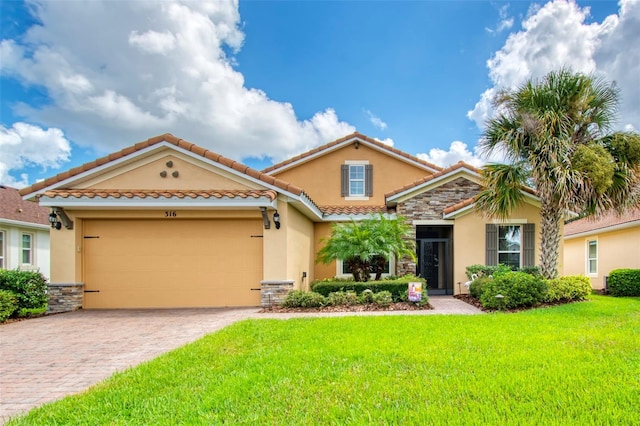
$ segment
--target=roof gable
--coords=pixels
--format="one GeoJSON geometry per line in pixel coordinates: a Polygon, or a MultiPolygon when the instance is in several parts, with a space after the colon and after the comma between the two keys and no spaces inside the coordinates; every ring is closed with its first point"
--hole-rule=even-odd
{"type": "Polygon", "coordinates": [[[564,231],[565,237],[573,236],[587,233],[606,232],[624,227],[636,226],[640,226],[640,207],[638,208],[629,210],[622,214],[612,211],[607,213],[601,217],[597,218],[593,217],[582,218],[565,224],[564,231]]]}
{"type": "Polygon", "coordinates": [[[362,144],[420,168],[430,173],[438,172],[443,169],[438,166],[420,159],[416,157],[362,134],[356,132],[341,138],[333,141],[293,157],[264,169],[263,172],[275,175],[279,173],[304,164],[314,159],[328,154],[329,153],[353,144],[362,144]]]}
{"type": "Polygon", "coordinates": [[[145,140],[134,145],[69,170],[20,190],[21,195],[27,197],[34,197],[46,191],[67,188],[79,182],[91,182],[92,178],[97,178],[115,166],[122,166],[163,150],[168,147],[189,157],[197,158],[219,168],[232,175],[238,176],[263,185],[299,196],[303,195],[303,190],[298,187],[208,150],[169,134],[165,134],[145,140]]]}

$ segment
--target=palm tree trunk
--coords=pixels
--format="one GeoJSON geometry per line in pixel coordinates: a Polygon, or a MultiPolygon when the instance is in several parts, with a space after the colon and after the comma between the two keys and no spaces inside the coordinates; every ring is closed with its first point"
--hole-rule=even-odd
{"type": "Polygon", "coordinates": [[[562,210],[551,200],[543,196],[541,199],[541,239],[540,265],[541,271],[543,277],[549,279],[557,278],[557,270],[559,253],[560,237],[560,226],[563,215],[562,210]]]}

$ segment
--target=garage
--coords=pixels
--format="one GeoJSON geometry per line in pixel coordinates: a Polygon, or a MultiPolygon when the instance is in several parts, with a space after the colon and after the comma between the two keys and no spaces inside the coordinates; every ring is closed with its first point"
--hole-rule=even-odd
{"type": "Polygon", "coordinates": [[[260,306],[260,284],[263,274],[263,229],[261,220],[251,219],[171,219],[165,220],[94,219],[83,221],[82,248],[82,265],[85,294],[83,309],[138,308],[260,306]]]}

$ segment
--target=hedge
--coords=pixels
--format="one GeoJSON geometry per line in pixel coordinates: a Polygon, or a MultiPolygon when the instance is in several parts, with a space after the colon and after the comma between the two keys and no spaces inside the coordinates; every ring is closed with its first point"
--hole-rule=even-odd
{"type": "Polygon", "coordinates": [[[610,272],[607,282],[608,289],[611,295],[621,297],[621,296],[636,297],[640,296],[640,269],[617,269],[610,272]]]}
{"type": "Polygon", "coordinates": [[[547,280],[548,291],[545,297],[545,302],[567,302],[583,300],[589,295],[591,294],[592,290],[590,279],[582,274],[577,276],[566,276],[550,280],[547,280]]]}
{"type": "Polygon", "coordinates": [[[509,272],[487,281],[482,287],[482,292],[480,300],[483,307],[491,309],[509,309],[536,305],[543,301],[547,291],[547,284],[542,278],[523,272],[509,272]]]}
{"type": "Polygon", "coordinates": [[[40,308],[47,305],[48,298],[47,291],[47,280],[40,272],[32,271],[8,270],[0,270],[0,290],[8,290],[15,294],[18,302],[18,308],[31,309],[36,308],[40,308]]]}
{"type": "Polygon", "coordinates": [[[6,290],[0,290],[0,322],[3,322],[16,312],[18,308],[17,299],[14,293],[10,291],[6,290]]]}
{"type": "Polygon", "coordinates": [[[422,278],[418,278],[413,276],[406,276],[401,278],[393,280],[386,280],[362,282],[339,280],[328,280],[314,281],[311,285],[311,290],[326,297],[331,293],[345,291],[353,291],[359,295],[366,290],[370,290],[374,293],[378,293],[384,291],[390,292],[394,301],[401,301],[403,294],[407,292],[409,282],[421,282],[423,291],[423,299],[426,294],[426,280],[422,278]]]}

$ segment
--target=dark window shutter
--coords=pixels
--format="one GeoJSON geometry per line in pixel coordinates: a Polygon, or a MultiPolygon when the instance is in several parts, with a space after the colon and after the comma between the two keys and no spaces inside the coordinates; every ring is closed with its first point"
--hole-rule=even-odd
{"type": "Polygon", "coordinates": [[[365,165],[365,196],[369,197],[373,196],[373,180],[372,173],[373,175],[372,169],[373,169],[372,165],[365,165]]]}
{"type": "Polygon", "coordinates": [[[486,265],[495,266],[498,262],[498,249],[498,225],[492,224],[486,224],[486,257],[485,261],[486,265]]]}
{"type": "Polygon", "coordinates": [[[349,166],[347,165],[341,165],[341,197],[345,197],[349,195],[349,166]]]}
{"type": "Polygon", "coordinates": [[[535,224],[523,224],[523,266],[535,266],[535,224]]]}

